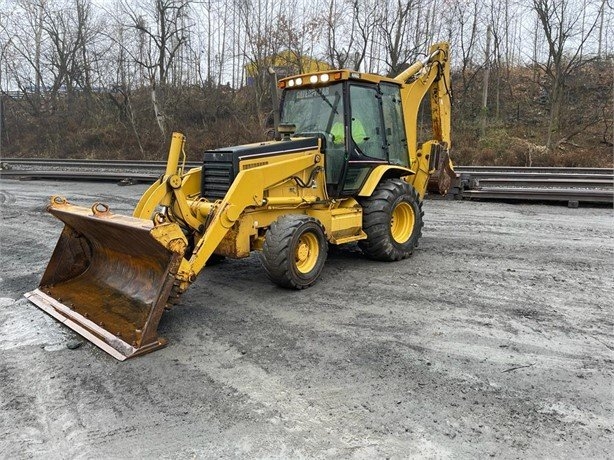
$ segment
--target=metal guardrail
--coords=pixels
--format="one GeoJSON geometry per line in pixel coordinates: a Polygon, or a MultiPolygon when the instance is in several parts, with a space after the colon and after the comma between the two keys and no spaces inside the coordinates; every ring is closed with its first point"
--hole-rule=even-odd
{"type": "Polygon", "coordinates": [[[604,168],[576,168],[542,167],[533,168],[511,167],[468,166],[454,168],[459,173],[460,185],[459,193],[462,199],[474,199],[551,202],[565,202],[571,207],[577,207],[579,203],[614,204],[614,169],[604,168]]]}
{"type": "Polygon", "coordinates": [[[614,169],[608,168],[595,168],[573,167],[532,167],[510,166],[455,166],[455,170],[460,173],[466,172],[470,172],[473,174],[478,174],[482,173],[486,175],[496,173],[524,172],[525,173],[560,173],[587,174],[607,174],[611,175],[614,173],[614,169]]]}
{"type": "Polygon", "coordinates": [[[138,183],[153,183],[161,174],[134,173],[126,172],[117,172],[99,171],[95,172],[87,171],[52,171],[30,170],[0,170],[0,178],[8,178],[20,180],[62,180],[85,181],[110,182],[117,182],[121,185],[126,185],[138,183]]]}
{"type": "MultiPolygon", "coordinates": [[[[521,167],[493,166],[455,166],[458,177],[457,183],[450,192],[447,198],[477,200],[475,199],[521,201],[566,202],[570,206],[574,207],[581,203],[614,204],[614,169],[601,168],[521,167]]],[[[157,179],[164,171],[166,161],[120,160],[35,159],[29,158],[0,158],[0,178],[9,178],[23,180],[72,180],[117,182],[124,185],[136,183],[150,183],[157,179]]],[[[189,161],[185,165],[187,169],[200,166],[200,162],[189,161]]]]}
{"type": "MultiPolygon", "coordinates": [[[[155,169],[159,168],[164,169],[166,165],[166,161],[158,160],[114,160],[94,159],[90,160],[78,159],[61,159],[39,158],[2,158],[0,163],[7,165],[14,169],[17,166],[36,166],[41,167],[52,166],[56,166],[78,168],[90,168],[97,167],[127,169],[155,169]]],[[[190,168],[199,167],[202,163],[195,161],[188,161],[185,166],[190,168]]]]}
{"type": "Polygon", "coordinates": [[[613,186],[613,180],[603,175],[593,175],[596,177],[592,177],[585,175],[579,175],[575,176],[571,175],[562,175],[555,177],[535,177],[525,176],[503,177],[478,179],[477,183],[481,187],[503,187],[507,186],[516,187],[554,187],[577,188],[605,188],[613,186]]]}
{"type": "Polygon", "coordinates": [[[510,200],[531,201],[567,202],[569,207],[577,207],[581,202],[586,203],[597,203],[612,204],[614,201],[614,193],[610,190],[600,190],[590,189],[586,190],[551,188],[519,188],[502,187],[498,188],[493,188],[463,191],[463,199],[470,199],[510,200]]]}
{"type": "Polygon", "coordinates": [[[542,180],[546,181],[551,179],[564,180],[583,180],[589,182],[596,180],[612,180],[613,176],[612,172],[608,173],[600,172],[588,173],[580,171],[578,172],[571,171],[568,167],[566,170],[559,172],[553,172],[549,173],[539,172],[512,171],[508,172],[466,171],[460,173],[461,178],[469,178],[480,181],[485,180],[520,180],[525,179],[542,180]]]}

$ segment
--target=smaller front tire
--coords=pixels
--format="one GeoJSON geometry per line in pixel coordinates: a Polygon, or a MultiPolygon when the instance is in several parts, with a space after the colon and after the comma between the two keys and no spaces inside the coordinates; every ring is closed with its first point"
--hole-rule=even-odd
{"type": "Polygon", "coordinates": [[[314,218],[303,215],[280,216],[270,227],[265,236],[265,241],[260,256],[261,262],[270,280],[276,284],[285,288],[302,289],[312,286],[320,275],[327,256],[328,244],[321,224],[314,218]]]}

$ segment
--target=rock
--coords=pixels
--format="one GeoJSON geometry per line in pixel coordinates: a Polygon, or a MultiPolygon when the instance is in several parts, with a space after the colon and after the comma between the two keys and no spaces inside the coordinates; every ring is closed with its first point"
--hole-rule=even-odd
{"type": "Polygon", "coordinates": [[[66,347],[71,350],[77,349],[83,345],[83,342],[80,340],[72,340],[68,342],[67,341],[66,347]]]}

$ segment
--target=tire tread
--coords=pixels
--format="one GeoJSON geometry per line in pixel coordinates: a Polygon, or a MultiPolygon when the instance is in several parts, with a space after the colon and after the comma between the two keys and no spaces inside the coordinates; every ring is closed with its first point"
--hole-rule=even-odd
{"type": "MultiPolygon", "coordinates": [[[[268,231],[267,231],[260,258],[263,267],[269,279],[276,284],[285,288],[302,289],[309,287],[315,283],[321,269],[320,265],[315,277],[307,282],[297,279],[292,270],[294,260],[289,260],[289,257],[293,256],[293,252],[290,247],[293,241],[293,237],[300,227],[308,223],[315,223],[321,230],[322,238],[324,238],[324,232],[320,224],[315,218],[300,214],[301,215],[290,215],[282,216],[272,223],[268,231]]],[[[327,246],[325,238],[324,253],[320,256],[326,259],[327,246]]]]}
{"type": "Polygon", "coordinates": [[[367,235],[367,239],[359,242],[359,246],[367,257],[375,260],[388,261],[394,261],[404,259],[412,255],[414,248],[418,246],[418,241],[422,234],[423,218],[422,202],[414,188],[406,182],[400,179],[389,179],[379,184],[371,196],[360,201],[363,208],[363,229],[367,235]],[[390,233],[390,219],[393,204],[401,197],[406,197],[414,209],[415,219],[415,227],[409,240],[402,245],[394,242],[390,233]]]}

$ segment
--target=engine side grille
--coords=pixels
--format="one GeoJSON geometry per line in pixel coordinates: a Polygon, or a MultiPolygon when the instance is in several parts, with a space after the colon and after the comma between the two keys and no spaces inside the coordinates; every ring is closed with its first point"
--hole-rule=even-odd
{"type": "Polygon", "coordinates": [[[230,187],[234,178],[233,156],[231,152],[206,152],[204,156],[203,168],[201,178],[201,191],[202,197],[206,198],[212,201],[219,199],[223,199],[230,187]]]}
{"type": "Polygon", "coordinates": [[[266,165],[266,158],[308,150],[316,149],[318,145],[318,139],[314,137],[279,142],[273,141],[250,144],[205,151],[203,157],[203,167],[201,177],[201,196],[211,201],[223,199],[226,195],[239,171],[240,162],[245,159],[251,159],[262,158],[262,165],[266,165]]]}

